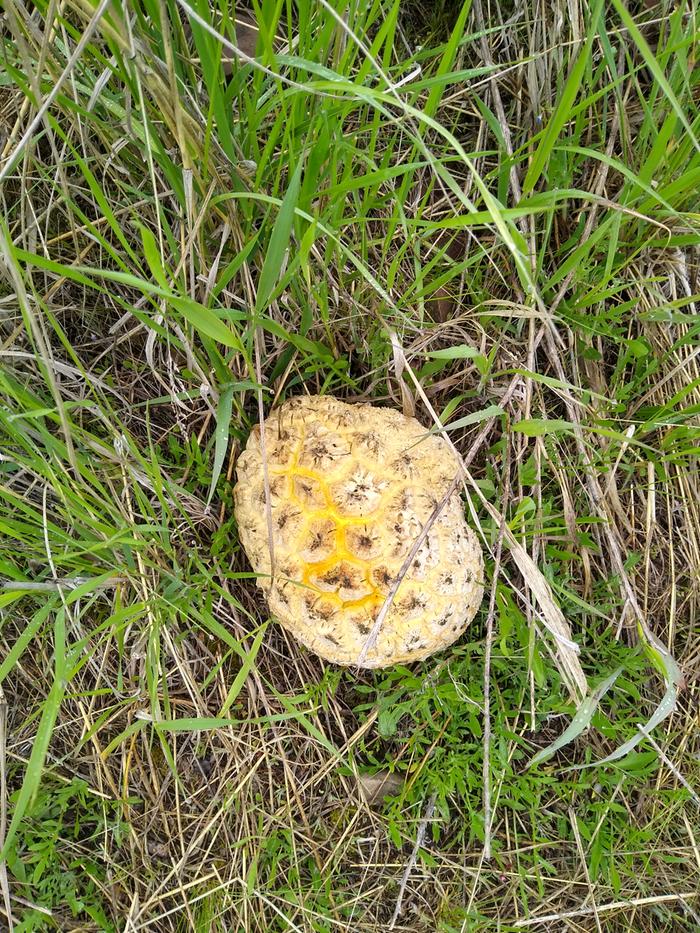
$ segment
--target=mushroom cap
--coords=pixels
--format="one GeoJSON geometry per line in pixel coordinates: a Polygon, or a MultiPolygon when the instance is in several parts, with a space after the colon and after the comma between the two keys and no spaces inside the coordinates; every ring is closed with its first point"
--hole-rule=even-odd
{"type": "Polygon", "coordinates": [[[369,634],[410,550],[436,505],[444,498],[460,466],[444,437],[427,434],[425,426],[395,410],[364,404],[347,404],[327,395],[291,398],[271,413],[264,425],[275,572],[272,576],[260,426],[254,428],[238,461],[234,501],[240,539],[273,615],[287,631],[314,652],[336,664],[378,668],[425,658],[458,640],[477,611],[483,596],[483,558],[477,537],[466,522],[460,495],[454,492],[436,518],[399,585],[373,646],[362,656],[369,634]]]}

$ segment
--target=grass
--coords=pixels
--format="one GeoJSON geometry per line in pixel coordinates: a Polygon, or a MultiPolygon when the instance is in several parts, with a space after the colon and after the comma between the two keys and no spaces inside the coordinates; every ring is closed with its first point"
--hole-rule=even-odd
{"type": "Polygon", "coordinates": [[[482,931],[539,930],[681,931],[700,929],[697,704],[700,637],[700,326],[700,130],[699,9],[688,4],[486,4],[254,0],[249,10],[191,0],[7,2],[3,14],[0,287],[0,926],[14,931],[482,931]],[[252,425],[281,398],[307,390],[415,408],[427,426],[436,417],[470,465],[469,513],[483,537],[491,599],[455,648],[416,666],[371,673],[333,668],[298,647],[267,617],[236,536],[231,490],[236,456],[252,425]],[[573,655],[550,631],[568,625],[589,691],[623,668],[583,733],[536,766],[527,763],[565,731],[580,698],[573,655]],[[597,765],[649,721],[670,683],[672,713],[620,760],[597,765]],[[670,655],[683,675],[675,698],[670,655]]]}

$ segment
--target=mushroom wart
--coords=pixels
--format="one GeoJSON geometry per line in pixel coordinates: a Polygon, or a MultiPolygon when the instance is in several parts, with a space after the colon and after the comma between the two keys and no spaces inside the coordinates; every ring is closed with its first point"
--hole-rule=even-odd
{"type": "MultiPolygon", "coordinates": [[[[327,396],[292,398],[274,411],[264,423],[274,568],[272,572],[260,426],[255,427],[238,462],[234,501],[240,539],[274,617],[304,645],[333,663],[357,666],[376,619],[416,540],[460,468],[445,438],[429,434],[419,422],[395,410],[364,404],[348,404],[327,396]]],[[[362,666],[374,668],[421,659],[450,645],[462,634],[479,607],[483,592],[483,559],[476,535],[466,523],[463,504],[455,491],[438,514],[401,581],[373,646],[362,659],[362,666]]]]}

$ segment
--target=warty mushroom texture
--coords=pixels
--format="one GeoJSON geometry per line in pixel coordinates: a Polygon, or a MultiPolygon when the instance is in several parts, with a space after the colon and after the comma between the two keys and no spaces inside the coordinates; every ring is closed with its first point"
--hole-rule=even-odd
{"type": "Polygon", "coordinates": [[[240,539],[274,617],[303,644],[332,663],[378,668],[421,659],[452,644],[464,631],[478,609],[483,593],[483,557],[476,535],[466,522],[462,500],[455,490],[437,516],[403,577],[371,649],[363,651],[378,615],[420,531],[450,487],[460,466],[447,441],[394,409],[362,404],[348,404],[327,395],[291,398],[273,411],[264,423],[275,574],[272,570],[260,425],[254,428],[238,461],[234,501],[240,539]]]}

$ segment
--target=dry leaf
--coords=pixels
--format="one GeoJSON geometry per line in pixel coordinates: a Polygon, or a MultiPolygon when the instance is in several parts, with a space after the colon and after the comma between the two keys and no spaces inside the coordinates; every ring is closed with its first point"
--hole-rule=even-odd
{"type": "Polygon", "coordinates": [[[403,778],[388,771],[381,771],[374,774],[360,774],[357,779],[360,792],[369,806],[380,806],[386,797],[396,795],[402,788],[404,784],[403,778]]]}

